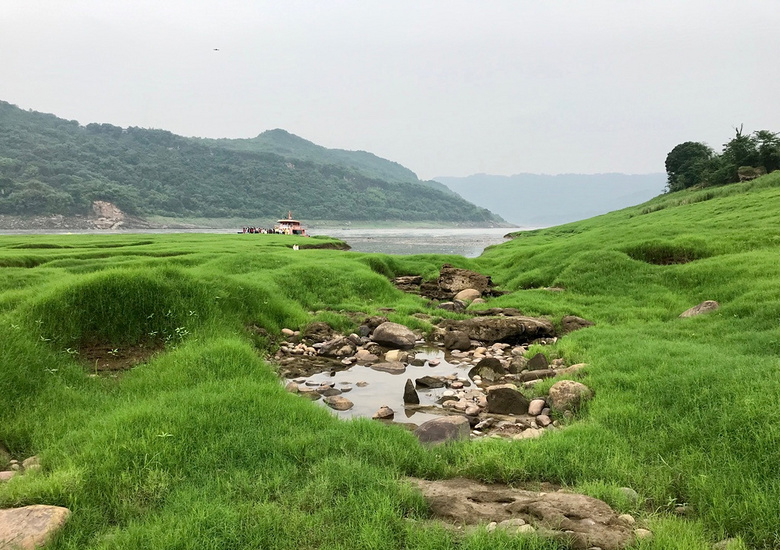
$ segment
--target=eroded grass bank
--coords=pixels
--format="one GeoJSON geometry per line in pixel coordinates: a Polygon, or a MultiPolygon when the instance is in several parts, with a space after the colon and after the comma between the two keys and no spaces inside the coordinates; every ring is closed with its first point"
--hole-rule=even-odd
{"type": "Polygon", "coordinates": [[[779,545],[780,489],[776,468],[780,458],[779,412],[780,292],[778,277],[780,178],[770,175],[744,192],[709,190],[707,200],[694,200],[696,193],[668,195],[644,205],[574,224],[528,233],[473,260],[449,256],[394,257],[327,250],[291,250],[295,237],[246,238],[242,235],[42,236],[0,238],[0,437],[19,458],[39,453],[44,468],[0,485],[0,507],[45,502],[69,507],[75,514],[52,548],[555,548],[554,543],[482,531],[464,538],[428,523],[425,502],[399,480],[408,475],[436,478],[464,475],[491,482],[549,481],[573,486],[649,521],[656,538],[642,547],[701,549],[726,536],[738,536],[750,547],[779,545]],[[396,291],[387,277],[411,273],[433,277],[444,262],[485,272],[510,293],[483,306],[512,306],[532,315],[581,315],[597,325],[567,336],[545,352],[590,364],[586,381],[597,396],[569,428],[532,441],[489,440],[425,449],[406,430],[365,420],[343,423],[315,404],[286,393],[261,355],[283,327],[297,328],[321,319],[344,331],[356,326],[347,312],[373,313],[391,306],[390,319],[423,329],[428,325],[411,314],[430,311],[423,299],[396,291]],[[158,351],[147,362],[117,376],[95,375],[81,359],[82,350],[99,343],[121,349],[144,344],[158,351]],[[678,320],[681,311],[705,299],[719,300],[722,309],[702,317],[678,320]],[[633,506],[617,489],[632,486],[646,501],[633,506]],[[687,518],[672,514],[681,504],[688,504],[687,518]]]}

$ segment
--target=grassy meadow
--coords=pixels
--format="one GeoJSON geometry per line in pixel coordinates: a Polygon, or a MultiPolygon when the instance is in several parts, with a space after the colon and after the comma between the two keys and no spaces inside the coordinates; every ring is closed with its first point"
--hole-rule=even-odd
{"type": "Polygon", "coordinates": [[[457,476],[512,483],[550,481],[602,498],[620,511],[632,513],[656,535],[636,548],[705,549],[727,536],[738,539],[731,548],[780,547],[780,274],[780,174],[772,174],[749,183],[663,195],[648,203],[581,222],[525,233],[474,258],[428,255],[402,257],[318,249],[291,250],[293,244],[329,243],[327,239],[232,234],[0,236],[0,438],[18,459],[39,454],[43,468],[0,485],[0,508],[40,503],[63,505],[74,511],[69,523],[49,547],[56,549],[306,549],[554,549],[555,542],[479,531],[463,537],[430,522],[424,501],[402,481],[408,475],[433,479],[457,476]],[[406,430],[365,419],[341,422],[319,405],[286,393],[263,356],[286,326],[297,330],[318,319],[346,332],[357,325],[353,312],[373,313],[391,306],[390,320],[429,330],[413,313],[452,314],[429,310],[424,299],[396,291],[388,277],[410,274],[434,277],[444,262],[490,274],[499,287],[511,292],[481,307],[511,306],[558,322],[563,315],[576,314],[597,323],[542,349],[547,355],[590,364],[584,382],[595,390],[595,398],[566,429],[527,441],[487,440],[426,449],[406,430]],[[116,375],[93,373],[83,351],[99,344],[121,350],[142,346],[156,353],[144,364],[116,375]],[[679,320],[680,312],[706,299],[720,301],[720,310],[698,317],[679,320]],[[642,496],[638,505],[627,501],[618,488],[632,487],[642,496]],[[673,511],[686,504],[685,518],[673,511]]]}

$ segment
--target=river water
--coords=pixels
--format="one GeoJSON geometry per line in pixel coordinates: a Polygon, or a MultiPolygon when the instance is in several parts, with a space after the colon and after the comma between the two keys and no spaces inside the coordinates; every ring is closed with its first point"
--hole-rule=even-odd
{"type": "Polygon", "coordinates": [[[351,246],[353,251],[404,255],[417,254],[451,254],[472,257],[479,256],[486,247],[507,241],[503,235],[519,229],[497,228],[470,228],[410,229],[399,228],[365,229],[320,228],[309,231],[313,234],[322,234],[334,237],[344,241],[351,246]]]}
{"type": "MultiPolygon", "coordinates": [[[[407,228],[355,229],[320,227],[308,229],[311,235],[326,235],[346,241],[353,251],[404,255],[419,254],[450,254],[477,258],[487,246],[506,242],[504,235],[510,232],[522,230],[513,228],[448,228],[430,229],[407,228]]],[[[236,234],[236,229],[140,229],[138,230],[102,231],[77,231],[35,230],[31,231],[13,230],[0,230],[0,234],[11,235],[50,234],[60,234],[73,233],[95,235],[109,235],[139,233],[144,234],[206,233],[221,234],[236,234]]],[[[246,238],[262,238],[262,235],[245,235],[246,238]]]]}

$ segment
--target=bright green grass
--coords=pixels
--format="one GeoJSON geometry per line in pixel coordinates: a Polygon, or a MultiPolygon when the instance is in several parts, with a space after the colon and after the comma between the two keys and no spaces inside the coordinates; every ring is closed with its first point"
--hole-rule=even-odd
{"type": "Polygon", "coordinates": [[[385,548],[446,549],[556,548],[554,543],[479,531],[462,539],[429,522],[424,501],[400,480],[409,475],[437,478],[464,475],[491,482],[553,481],[581,489],[643,519],[657,537],[639,548],[703,549],[725,536],[739,537],[748,548],[779,546],[780,488],[780,376],[780,176],[771,175],[749,184],[662,196],[646,204],[574,224],[527,233],[474,259],[433,255],[397,257],[325,250],[291,250],[292,244],[313,241],[288,237],[229,235],[0,236],[0,437],[18,457],[40,453],[44,469],[0,486],[0,506],[46,503],[67,505],[75,514],[51,548],[385,548]],[[302,328],[313,320],[325,320],[344,332],[356,327],[350,312],[376,313],[379,308],[394,307],[390,319],[427,329],[412,313],[427,312],[426,300],[394,290],[387,277],[414,273],[433,278],[445,262],[486,272],[508,293],[483,307],[510,306],[557,321],[572,313],[595,321],[597,326],[568,335],[545,353],[590,364],[585,380],[597,396],[567,429],[532,441],[488,440],[425,450],[407,431],[366,421],[340,422],[319,406],[286,393],[255,346],[269,344],[245,329],[255,324],[275,336],[283,327],[302,328]],[[166,352],[118,377],[90,377],[72,354],[79,346],[99,342],[118,346],[149,341],[164,341],[166,352]],[[677,319],[680,312],[707,298],[721,301],[721,310],[695,319],[677,319]],[[633,486],[646,501],[636,509],[620,495],[619,486],[633,486]],[[692,520],[678,519],[669,513],[684,502],[695,511],[692,520]],[[657,259],[694,259],[685,264],[655,265],[657,259]],[[542,290],[550,286],[565,287],[564,293],[542,290]]]}

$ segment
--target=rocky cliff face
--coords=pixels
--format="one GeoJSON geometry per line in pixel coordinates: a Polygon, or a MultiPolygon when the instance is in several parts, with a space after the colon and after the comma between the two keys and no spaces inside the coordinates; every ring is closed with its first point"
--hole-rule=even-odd
{"type": "Polygon", "coordinates": [[[94,201],[92,205],[93,214],[89,220],[92,227],[96,229],[107,230],[115,230],[121,228],[125,222],[125,215],[115,204],[105,201],[94,201]]]}

